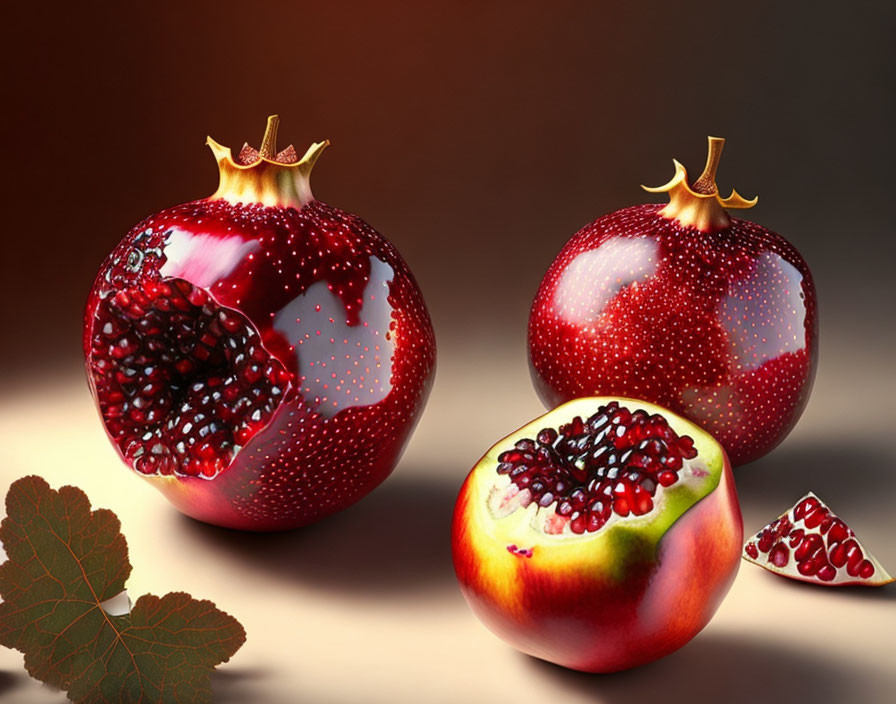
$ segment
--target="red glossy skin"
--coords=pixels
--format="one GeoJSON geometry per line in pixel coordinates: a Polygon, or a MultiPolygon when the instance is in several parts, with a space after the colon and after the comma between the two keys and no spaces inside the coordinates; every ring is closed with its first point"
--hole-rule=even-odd
{"type": "Polygon", "coordinates": [[[701,425],[723,445],[735,467],[759,458],[779,444],[795,425],[809,397],[817,362],[817,312],[815,288],[807,265],[794,247],[778,235],[748,221],[732,218],[728,229],[705,233],[658,215],[661,205],[640,205],[611,213],[582,228],[563,248],[544,277],[531,309],[528,334],[530,370],[537,392],[548,408],[577,397],[596,395],[624,396],[648,400],[670,409],[701,425]]]}
{"type": "Polygon", "coordinates": [[[624,577],[615,581],[585,562],[562,570],[537,558],[515,560],[515,572],[495,575],[493,566],[480,559],[475,544],[489,538],[471,535],[469,519],[472,473],[463,485],[455,509],[452,530],[454,566],[463,595],[479,619],[503,640],[522,652],[573,669],[589,672],[616,672],[656,660],[682,647],[706,626],[734,581],[743,534],[742,519],[729,461],[727,457],[719,485],[675,522],[661,539],[656,555],[645,554],[623,545],[614,558],[624,577]],[[495,588],[495,584],[507,585],[512,598],[495,588]]]}
{"type": "Polygon", "coordinates": [[[91,370],[91,345],[97,308],[104,297],[137,281],[182,279],[209,292],[218,304],[238,311],[254,325],[265,347],[293,375],[283,401],[265,426],[237,453],[231,464],[213,479],[183,476],[147,476],[180,510],[196,519],[228,527],[253,530],[287,529],[311,523],[354,503],[385,479],[394,468],[421,413],[431,387],[435,364],[435,341],[427,309],[414,278],[394,246],[361,219],[315,200],[300,208],[234,204],[222,199],[204,199],[165,210],[137,225],[114,250],[101,268],[89,297],[85,319],[84,348],[92,392],[97,393],[91,370]]]}

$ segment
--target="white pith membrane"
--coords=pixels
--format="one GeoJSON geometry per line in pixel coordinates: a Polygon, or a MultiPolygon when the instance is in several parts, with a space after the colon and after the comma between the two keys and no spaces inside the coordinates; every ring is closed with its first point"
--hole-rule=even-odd
{"type": "MultiPolygon", "coordinates": [[[[665,487],[659,486],[653,500],[653,508],[645,514],[622,516],[612,512],[609,518],[598,530],[579,534],[573,533],[570,527],[570,518],[557,515],[557,501],[545,508],[532,501],[531,493],[528,489],[519,490],[509,477],[500,475],[488,494],[488,508],[494,519],[501,519],[521,510],[527,517],[527,522],[532,529],[548,537],[579,538],[586,539],[591,538],[601,531],[607,531],[619,522],[634,526],[649,523],[664,509],[665,487]]],[[[698,457],[693,460],[684,460],[683,467],[679,472],[679,479],[676,484],[697,486],[703,483],[708,471],[704,463],[698,457]]]]}
{"type": "Polygon", "coordinates": [[[813,493],[809,492],[790,509],[746,541],[742,555],[744,559],[777,574],[809,583],[832,585],[857,585],[878,586],[894,581],[880,563],[860,542],[853,531],[813,493]]]}
{"type": "Polygon", "coordinates": [[[721,475],[722,457],[717,445],[699,428],[653,405],[627,399],[585,398],[569,402],[534,421],[494,446],[477,468],[490,478],[482,499],[496,540],[503,541],[508,552],[526,557],[534,557],[538,545],[558,544],[599,539],[618,528],[645,529],[646,534],[661,533],[683,513],[717,486],[721,475]],[[498,458],[522,439],[533,438],[544,428],[558,428],[578,416],[585,420],[594,415],[600,407],[615,400],[632,412],[641,409],[652,416],[659,414],[680,437],[687,435],[693,439],[697,455],[690,459],[683,459],[675,481],[667,486],[657,482],[652,497],[652,507],[644,513],[621,515],[614,510],[598,529],[576,533],[571,529],[572,516],[562,516],[558,512],[561,502],[555,501],[539,506],[528,489],[520,489],[508,474],[497,474],[498,458]]]}
{"type": "Polygon", "coordinates": [[[106,429],[130,466],[144,476],[189,476],[211,480],[225,470],[250,439],[267,425],[284,397],[292,376],[263,346],[257,330],[240,312],[219,305],[208,292],[181,279],[147,280],[104,296],[97,308],[91,339],[90,371],[106,429]]]}

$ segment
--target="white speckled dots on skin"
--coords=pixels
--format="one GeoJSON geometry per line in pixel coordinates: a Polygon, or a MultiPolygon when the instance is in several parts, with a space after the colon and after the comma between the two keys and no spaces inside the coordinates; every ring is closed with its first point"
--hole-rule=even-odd
{"type": "Polygon", "coordinates": [[[663,405],[701,424],[724,445],[734,464],[743,464],[768,452],[789,432],[807,402],[816,363],[817,317],[814,286],[807,266],[793,246],[779,236],[749,221],[732,219],[726,229],[705,233],[659,215],[660,205],[642,205],[611,213],[584,227],[567,243],[544,277],[532,308],[529,325],[529,355],[533,378],[542,400],[550,406],[581,396],[616,395],[640,398],[663,405]]]}
{"type": "MultiPolygon", "coordinates": [[[[431,322],[418,286],[395,248],[362,220],[316,200],[297,208],[234,204],[222,199],[206,199],[165,210],[136,227],[106,261],[88,303],[85,349],[93,387],[103,407],[106,386],[99,382],[94,341],[101,332],[104,302],[117,291],[137,289],[163,281],[181,281],[209,293],[209,306],[228,310],[251,326],[265,356],[259,363],[277,366],[289,378],[272,407],[247,415],[248,430],[234,429],[234,442],[223,461],[209,449],[209,469],[189,476],[180,470],[146,473],[184,513],[215,524],[259,530],[286,528],[310,523],[353,503],[388,476],[416,424],[431,387],[435,361],[435,345],[431,322]],[[132,251],[140,252],[141,266],[129,269],[127,263],[132,251]]],[[[241,400],[213,403],[201,413],[226,426],[229,408],[241,400]]],[[[231,364],[218,360],[216,368],[201,367],[202,384],[231,364]]],[[[194,372],[166,378],[180,389],[194,372]]],[[[175,454],[181,437],[165,436],[175,454]]],[[[153,367],[174,370],[177,358],[153,367]]],[[[132,325],[145,324],[138,310],[132,325]]],[[[135,420],[133,431],[150,431],[135,420]]]]}

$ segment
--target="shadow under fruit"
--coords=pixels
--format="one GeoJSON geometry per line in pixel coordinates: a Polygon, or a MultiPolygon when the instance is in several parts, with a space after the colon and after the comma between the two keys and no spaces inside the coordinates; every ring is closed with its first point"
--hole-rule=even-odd
{"type": "Polygon", "coordinates": [[[253,530],[289,529],[316,521],[356,502],[391,473],[422,411],[432,385],[435,363],[435,340],[428,312],[414,277],[393,245],[361,219],[312,198],[309,174],[326,143],[314,144],[300,160],[292,147],[276,152],[277,118],[272,117],[259,151],[245,145],[235,160],[227,148],[208,140],[220,168],[220,185],[215,195],[159,212],[135,226],[102,264],[87,303],[83,343],[89,382],[108,435],[124,461],[163,492],[179,510],[195,518],[221,526],[253,530]]]}

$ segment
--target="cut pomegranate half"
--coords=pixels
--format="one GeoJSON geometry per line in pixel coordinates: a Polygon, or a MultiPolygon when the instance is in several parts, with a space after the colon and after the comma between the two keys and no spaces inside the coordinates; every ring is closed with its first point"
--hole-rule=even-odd
{"type": "Polygon", "coordinates": [[[743,540],[742,520],[729,461],[722,447],[699,426],[659,406],[629,398],[597,397],[575,399],[535,419],[497,442],[474,466],[460,490],[453,517],[452,546],[455,569],[462,592],[475,613],[489,628],[521,651],[568,667],[591,672],[612,672],[654,660],[682,646],[706,625],[735,577],[743,540]]]}
{"type": "Polygon", "coordinates": [[[497,517],[534,503],[541,509],[549,509],[540,525],[546,534],[567,531],[578,534],[598,531],[614,517],[641,516],[653,511],[658,486],[668,487],[679,481],[679,473],[687,463],[697,457],[693,439],[687,435],[679,435],[662,415],[639,409],[632,411],[612,400],[584,420],[578,415],[558,428],[544,427],[536,434],[535,439],[523,438],[498,456],[497,474],[508,477],[510,484],[497,483],[490,497],[490,507],[497,517]]]}
{"type": "Polygon", "coordinates": [[[213,478],[228,466],[238,451],[267,423],[282,400],[292,375],[265,349],[255,328],[241,313],[219,305],[206,291],[178,278],[159,281],[147,280],[108,296],[98,305],[91,343],[90,365],[98,403],[109,433],[125,460],[137,471],[147,475],[176,475],[213,478]]]}
{"type": "Polygon", "coordinates": [[[878,586],[894,581],[873,555],[862,546],[854,532],[815,495],[810,491],[788,511],[760,531],[744,545],[743,558],[779,575],[806,582],[825,585],[855,585],[878,586]]]}

